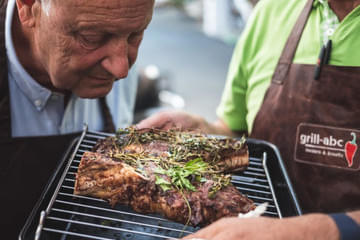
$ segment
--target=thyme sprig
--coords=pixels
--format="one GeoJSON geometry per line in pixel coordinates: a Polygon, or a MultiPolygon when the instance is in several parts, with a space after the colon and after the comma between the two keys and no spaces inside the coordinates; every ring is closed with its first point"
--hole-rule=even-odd
{"type": "Polygon", "coordinates": [[[234,141],[227,138],[221,139],[188,132],[181,132],[174,130],[163,131],[155,129],[138,130],[132,127],[118,130],[116,137],[116,143],[120,148],[133,144],[144,144],[156,141],[161,141],[169,143],[168,152],[166,157],[162,156],[152,155],[148,153],[138,153],[130,154],[126,152],[114,153],[114,157],[119,159],[141,171],[149,161],[153,162],[157,165],[157,169],[155,170],[156,178],[155,184],[161,187],[164,192],[174,188],[183,191],[183,190],[196,191],[194,184],[207,181],[207,179],[211,179],[214,183],[209,194],[213,196],[219,190],[230,183],[230,175],[224,175],[219,162],[222,161],[222,153],[225,151],[236,151],[244,147],[245,141],[245,137],[238,141],[234,141]]]}

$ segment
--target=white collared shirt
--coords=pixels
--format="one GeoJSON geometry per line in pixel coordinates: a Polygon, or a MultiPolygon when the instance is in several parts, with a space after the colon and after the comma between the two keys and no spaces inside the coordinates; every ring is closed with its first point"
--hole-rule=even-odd
{"type": "MultiPolygon", "coordinates": [[[[42,86],[32,78],[20,63],[15,51],[12,38],[11,31],[13,15],[15,10],[15,0],[9,0],[8,3],[5,24],[5,39],[8,63],[8,76],[10,96],[12,137],[55,135],[82,131],[84,123],[88,124],[89,129],[98,131],[103,129],[103,120],[99,103],[97,99],[82,99],[73,94],[64,110],[64,95],[53,92],[42,86]]],[[[133,120],[133,113],[137,84],[137,75],[130,71],[128,77],[114,83],[113,88],[106,98],[115,124],[117,128],[129,126],[133,120]]]]}

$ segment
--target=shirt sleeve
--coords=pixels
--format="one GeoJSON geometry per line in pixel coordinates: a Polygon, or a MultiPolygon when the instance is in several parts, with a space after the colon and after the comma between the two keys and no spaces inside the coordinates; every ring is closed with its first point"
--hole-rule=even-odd
{"type": "Polygon", "coordinates": [[[247,130],[246,117],[247,110],[245,101],[246,91],[246,81],[244,69],[241,67],[242,57],[242,41],[240,40],[237,45],[233,54],[231,62],[229,68],[226,82],[220,104],[217,109],[217,116],[221,119],[227,124],[230,129],[235,130],[247,130]]]}
{"type": "Polygon", "coordinates": [[[229,67],[227,78],[221,101],[216,112],[218,117],[226,123],[231,130],[242,131],[248,131],[248,127],[246,117],[248,112],[246,99],[248,83],[247,83],[249,76],[247,66],[253,52],[252,40],[256,26],[256,18],[261,1],[256,7],[235,47],[229,67]]]}

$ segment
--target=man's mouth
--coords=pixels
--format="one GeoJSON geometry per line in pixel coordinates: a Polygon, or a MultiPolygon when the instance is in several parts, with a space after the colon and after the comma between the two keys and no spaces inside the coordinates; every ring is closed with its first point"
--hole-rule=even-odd
{"type": "Polygon", "coordinates": [[[89,76],[89,78],[102,81],[108,81],[112,80],[110,81],[114,80],[114,77],[110,76],[89,76]]]}

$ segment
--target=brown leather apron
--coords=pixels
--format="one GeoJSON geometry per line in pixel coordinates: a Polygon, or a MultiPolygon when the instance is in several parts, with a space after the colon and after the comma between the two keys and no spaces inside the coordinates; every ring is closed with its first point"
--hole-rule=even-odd
{"type": "MultiPolygon", "coordinates": [[[[54,172],[59,162],[75,137],[80,135],[78,133],[57,136],[39,137],[11,138],[10,102],[8,80],[7,75],[8,75],[6,58],[4,29],[7,0],[0,0],[0,105],[0,229],[1,239],[17,239],[20,231],[23,226],[33,207],[34,207],[49,179],[54,172]]],[[[111,114],[104,97],[99,100],[104,120],[104,131],[114,132],[115,129],[111,114]]],[[[26,124],[26,118],[23,123],[26,124]]]]}
{"type": "Polygon", "coordinates": [[[287,169],[304,212],[320,211],[325,212],[332,212],[360,208],[360,150],[356,148],[360,141],[360,67],[344,67],[324,65],[319,79],[314,81],[314,73],[315,65],[297,64],[292,63],[301,36],[312,8],[313,0],[309,0],[291,32],[274,73],[271,84],[265,96],[260,110],[256,117],[251,137],[267,140],[277,146],[286,165],[287,169]]]}

